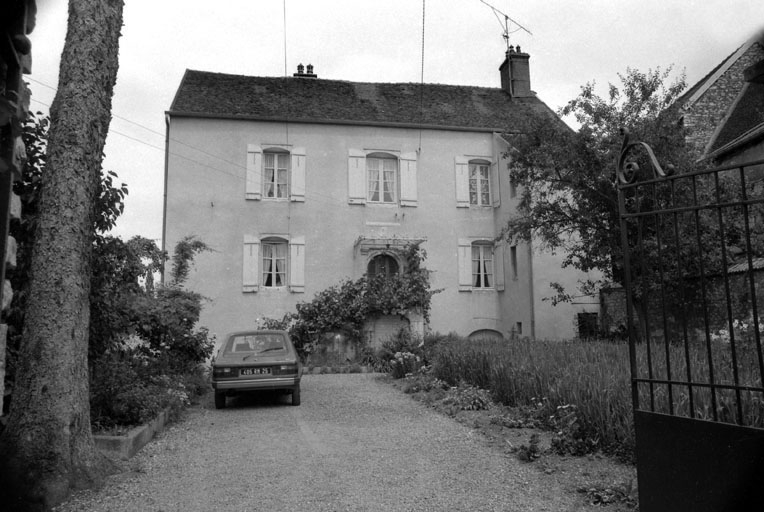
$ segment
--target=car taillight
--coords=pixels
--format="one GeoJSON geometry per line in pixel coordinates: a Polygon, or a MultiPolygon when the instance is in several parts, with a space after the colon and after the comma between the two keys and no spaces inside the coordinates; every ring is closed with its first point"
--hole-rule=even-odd
{"type": "Polygon", "coordinates": [[[297,365],[281,365],[273,367],[273,373],[277,375],[282,375],[297,374],[297,365]]]}
{"type": "Polygon", "coordinates": [[[213,377],[220,378],[229,378],[236,377],[237,373],[236,369],[228,367],[214,367],[213,370],[213,377]]]}

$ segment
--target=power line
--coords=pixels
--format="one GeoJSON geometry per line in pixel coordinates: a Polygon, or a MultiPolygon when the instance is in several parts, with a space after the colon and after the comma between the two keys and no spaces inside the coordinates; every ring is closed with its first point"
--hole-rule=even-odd
{"type": "MultiPolygon", "coordinates": [[[[208,164],[182,154],[168,150],[167,153],[172,156],[185,160],[223,175],[232,177],[243,182],[246,182],[246,174],[232,173],[226,170],[215,167],[208,164]]],[[[239,163],[228,160],[218,155],[215,155],[206,151],[173,138],[169,140],[204,154],[236,168],[246,172],[246,166],[239,163]]],[[[164,153],[166,148],[158,146],[109,127],[109,133],[115,133],[115,134],[164,153]]],[[[334,197],[326,194],[322,194],[316,191],[312,191],[310,200],[331,206],[338,204],[339,201],[334,197]],[[331,201],[322,200],[321,198],[331,199],[331,201]]],[[[159,133],[138,123],[112,113],[113,116],[127,121],[135,125],[155,133],[159,133]]],[[[50,108],[50,104],[34,99],[30,100],[44,106],[50,108]]]]}

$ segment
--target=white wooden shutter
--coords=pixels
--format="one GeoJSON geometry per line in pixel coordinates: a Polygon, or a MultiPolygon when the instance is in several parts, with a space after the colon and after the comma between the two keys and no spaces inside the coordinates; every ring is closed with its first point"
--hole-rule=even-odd
{"type": "Polygon", "coordinates": [[[501,205],[501,196],[500,179],[499,164],[495,159],[490,166],[490,177],[491,197],[492,205],[495,209],[501,205]]]}
{"type": "Polygon", "coordinates": [[[244,235],[242,264],[243,270],[242,291],[246,293],[257,292],[259,283],[259,275],[260,241],[257,237],[249,235],[244,235]]]}
{"type": "Polygon", "coordinates": [[[292,293],[304,293],[305,289],[305,236],[295,236],[291,238],[289,245],[290,246],[289,275],[289,288],[292,293]]]}
{"type": "Polygon", "coordinates": [[[262,196],[262,150],[260,146],[253,144],[248,144],[247,149],[246,172],[246,199],[260,200],[262,196]]]}
{"type": "Polygon", "coordinates": [[[401,193],[400,202],[401,206],[417,206],[417,153],[414,152],[400,154],[400,173],[401,193]]]}
{"type": "Polygon", "coordinates": [[[301,202],[305,202],[306,174],[306,151],[304,147],[295,147],[291,153],[291,192],[290,197],[291,201],[301,202]]]}
{"type": "Polygon", "coordinates": [[[505,246],[504,242],[499,242],[495,244],[493,253],[494,263],[494,278],[495,282],[494,286],[497,291],[503,291],[505,287],[504,256],[505,252],[504,248],[505,246]]]}
{"type": "Polygon", "coordinates": [[[360,150],[350,149],[348,159],[348,202],[352,204],[365,204],[366,200],[366,172],[365,153],[360,150]]]}
{"type": "Polygon", "coordinates": [[[468,159],[464,157],[458,156],[455,159],[455,175],[456,199],[457,207],[469,207],[470,203],[469,192],[469,182],[468,159]]]}
{"type": "Polygon", "coordinates": [[[471,240],[467,239],[458,239],[458,252],[457,256],[458,262],[458,281],[459,291],[472,291],[472,247],[471,240]]]}

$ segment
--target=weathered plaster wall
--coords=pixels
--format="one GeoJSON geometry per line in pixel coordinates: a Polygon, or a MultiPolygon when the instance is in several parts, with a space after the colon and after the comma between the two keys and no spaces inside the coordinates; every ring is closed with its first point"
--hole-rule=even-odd
{"type": "Polygon", "coordinates": [[[531,310],[528,251],[524,245],[518,248],[518,278],[510,276],[510,250],[504,250],[505,291],[458,291],[458,239],[476,237],[491,240],[497,235],[515,200],[509,197],[509,177],[505,163],[499,164],[501,207],[456,208],[454,156],[494,158],[500,151],[491,133],[422,130],[417,170],[418,206],[348,204],[348,149],[366,149],[413,152],[419,149],[420,131],[415,129],[325,125],[309,125],[227,120],[175,118],[171,119],[168,163],[165,247],[170,251],[181,237],[196,234],[215,250],[197,257],[188,285],[208,298],[200,322],[220,337],[230,330],[251,328],[259,317],[277,318],[294,310],[297,302],[310,300],[315,293],[346,278],[358,278],[366,269],[366,260],[353,245],[360,236],[426,238],[427,268],[432,270],[432,287],[443,290],[433,297],[430,329],[467,335],[476,330],[491,329],[508,336],[516,322],[531,326],[531,310]],[[256,293],[242,293],[242,244],[244,235],[280,234],[305,237],[305,293],[262,288],[256,293]],[[245,200],[245,176],[247,144],[288,144],[306,148],[306,193],[304,202],[245,200]]]}

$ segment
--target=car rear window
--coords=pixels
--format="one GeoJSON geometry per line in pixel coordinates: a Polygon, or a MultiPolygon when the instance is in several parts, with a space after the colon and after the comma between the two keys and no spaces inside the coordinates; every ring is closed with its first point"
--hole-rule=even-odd
{"type": "Polygon", "coordinates": [[[266,352],[276,354],[286,352],[286,342],[285,337],[281,334],[248,334],[236,335],[229,338],[224,351],[226,353],[242,354],[251,353],[257,354],[266,352]]]}

